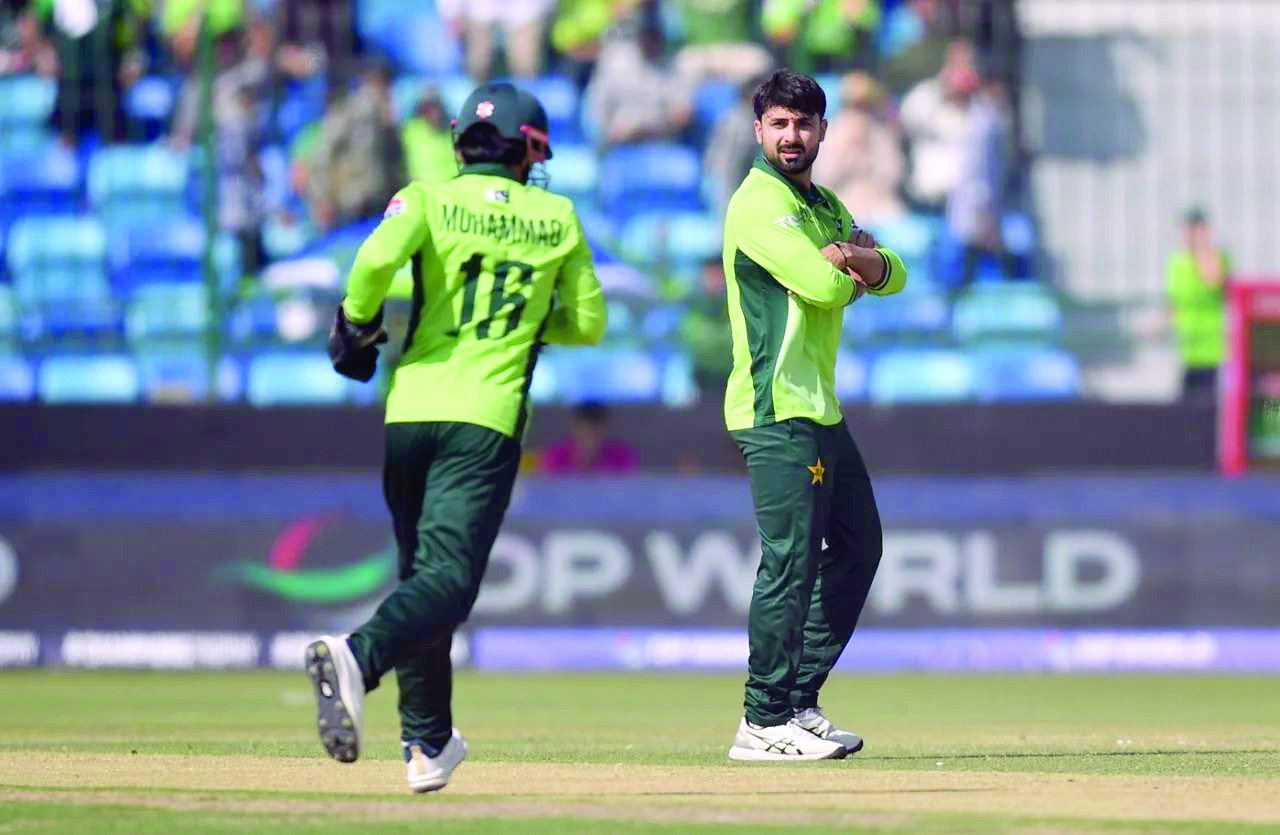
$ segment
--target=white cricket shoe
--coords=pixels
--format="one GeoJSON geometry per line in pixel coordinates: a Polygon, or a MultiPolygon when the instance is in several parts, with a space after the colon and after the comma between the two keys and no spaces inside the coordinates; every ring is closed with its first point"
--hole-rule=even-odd
{"type": "Polygon", "coordinates": [[[848,754],[856,753],[863,748],[864,740],[856,734],[834,726],[819,707],[813,707],[796,711],[794,721],[799,725],[822,739],[840,744],[848,754]]]}
{"type": "Polygon", "coordinates": [[[317,704],[317,725],[321,741],[329,755],[338,761],[348,763],[356,761],[360,751],[363,696],[365,692],[361,670],[344,636],[321,636],[308,646],[305,655],[306,670],[314,685],[317,704]]]}
{"type": "Polygon", "coordinates": [[[740,724],[732,746],[728,753],[729,759],[743,761],[801,761],[844,758],[846,749],[839,743],[823,739],[799,725],[794,718],[785,724],[774,726],[761,726],[753,724],[744,718],[740,724]]]}
{"type": "Polygon", "coordinates": [[[440,790],[446,786],[452,773],[466,758],[468,751],[465,741],[457,729],[453,727],[450,739],[442,748],[436,751],[418,740],[402,742],[406,764],[407,780],[412,792],[423,793],[440,790]]]}

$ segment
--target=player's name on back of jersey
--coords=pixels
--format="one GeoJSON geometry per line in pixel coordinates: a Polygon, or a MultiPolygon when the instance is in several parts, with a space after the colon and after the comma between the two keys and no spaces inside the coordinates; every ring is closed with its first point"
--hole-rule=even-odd
{"type": "Polygon", "coordinates": [[[441,203],[441,231],[484,236],[501,243],[519,243],[552,247],[558,246],[564,239],[566,230],[564,222],[554,219],[527,220],[510,214],[498,212],[474,212],[459,206],[441,203]]]}

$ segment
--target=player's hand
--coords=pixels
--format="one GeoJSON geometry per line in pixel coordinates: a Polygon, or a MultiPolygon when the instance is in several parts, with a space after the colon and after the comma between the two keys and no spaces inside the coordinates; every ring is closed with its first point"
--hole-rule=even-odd
{"type": "Polygon", "coordinates": [[[370,380],[375,373],[378,356],[378,345],[387,342],[387,335],[382,326],[383,315],[381,308],[371,322],[364,324],[351,323],[340,304],[328,340],[328,350],[334,369],[344,376],[362,382],[370,380]]]}
{"type": "Polygon", "coordinates": [[[848,242],[856,246],[864,248],[873,249],[878,248],[878,243],[871,233],[855,226],[852,231],[848,242]]]}
{"type": "Polygon", "coordinates": [[[841,246],[841,242],[834,242],[822,248],[821,253],[837,270],[846,271],[848,264],[845,249],[841,246]]]}

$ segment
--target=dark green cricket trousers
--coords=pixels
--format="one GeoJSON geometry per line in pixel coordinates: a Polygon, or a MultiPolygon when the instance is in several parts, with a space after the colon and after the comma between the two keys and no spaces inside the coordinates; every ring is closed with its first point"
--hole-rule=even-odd
{"type": "Polygon", "coordinates": [[[386,672],[396,669],[403,740],[420,740],[437,747],[448,740],[452,729],[450,648],[454,629],[466,620],[476,599],[490,553],[508,505],[519,466],[520,444],[510,437],[472,423],[388,423],[383,484],[385,497],[392,517],[398,549],[400,583],[381,604],[369,621],[352,633],[349,640],[364,675],[366,691],[374,689],[386,672]]]}
{"type": "Polygon", "coordinates": [[[824,427],[807,420],[791,420],[731,433],[747,464],[762,551],[748,616],[749,669],[744,710],[747,720],[765,726],[785,723],[797,709],[817,706],[819,690],[850,639],[863,608],[882,553],[882,529],[874,497],[863,459],[844,423],[824,427]]]}

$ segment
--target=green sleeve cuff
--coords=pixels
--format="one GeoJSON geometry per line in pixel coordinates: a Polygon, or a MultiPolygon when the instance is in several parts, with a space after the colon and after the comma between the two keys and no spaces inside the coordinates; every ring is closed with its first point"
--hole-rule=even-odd
{"type": "Polygon", "coordinates": [[[879,246],[876,250],[884,261],[884,272],[880,283],[874,287],[868,287],[868,292],[881,296],[886,296],[898,293],[905,287],[907,278],[907,269],[900,257],[893,250],[879,246]]]}

